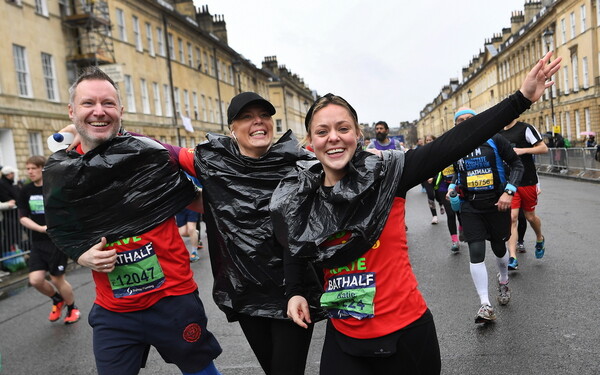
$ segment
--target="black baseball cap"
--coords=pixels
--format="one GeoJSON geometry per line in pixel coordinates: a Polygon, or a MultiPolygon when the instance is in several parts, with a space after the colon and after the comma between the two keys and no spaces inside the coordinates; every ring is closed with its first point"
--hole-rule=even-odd
{"type": "Polygon", "coordinates": [[[268,111],[271,116],[276,113],[274,106],[268,101],[256,93],[252,92],[245,92],[237,95],[233,97],[227,111],[228,119],[228,125],[232,124],[236,117],[247,105],[252,104],[262,104],[268,111]]]}

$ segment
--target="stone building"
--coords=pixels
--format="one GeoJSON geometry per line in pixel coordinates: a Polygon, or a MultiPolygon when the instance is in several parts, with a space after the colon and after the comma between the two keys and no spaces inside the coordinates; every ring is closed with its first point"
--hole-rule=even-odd
{"type": "Polygon", "coordinates": [[[0,165],[12,165],[23,171],[25,160],[33,154],[49,155],[45,138],[70,123],[67,113],[68,89],[82,68],[97,64],[117,82],[125,110],[123,124],[125,129],[150,136],[167,143],[191,146],[203,140],[207,132],[228,133],[226,110],[232,97],[240,92],[253,91],[274,102],[278,112],[275,118],[280,135],[289,128],[299,132],[298,138],[304,136],[302,124],[307,102],[312,104],[313,94],[299,77],[283,67],[272,67],[271,57],[266,58],[268,69],[257,67],[240,53],[229,47],[224,15],[212,15],[206,5],[198,8],[189,0],[1,0],[0,11],[5,21],[0,24],[0,125],[0,165]],[[184,123],[193,128],[193,133],[184,128],[184,123]]]}
{"type": "Polygon", "coordinates": [[[536,126],[541,133],[556,132],[571,140],[571,144],[580,145],[584,138],[580,133],[586,131],[600,132],[600,54],[598,37],[600,32],[600,9],[598,0],[526,0],[523,11],[514,11],[510,16],[511,25],[486,40],[482,50],[472,58],[468,66],[463,68],[461,80],[453,79],[436,98],[422,110],[417,125],[419,137],[430,133],[439,135],[453,126],[453,115],[458,107],[467,106],[481,112],[518,90],[526,74],[548,50],[554,50],[553,59],[560,56],[563,60],[561,69],[553,78],[555,84],[543,97],[521,116],[521,120],[536,126]]]}

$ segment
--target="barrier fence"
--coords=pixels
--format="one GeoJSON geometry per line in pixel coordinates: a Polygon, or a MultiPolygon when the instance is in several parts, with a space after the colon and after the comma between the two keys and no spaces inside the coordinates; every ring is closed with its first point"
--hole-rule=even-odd
{"type": "Polygon", "coordinates": [[[535,155],[536,163],[539,167],[556,168],[562,171],[575,170],[581,171],[583,173],[589,171],[600,171],[600,148],[549,148],[549,152],[546,154],[535,155]]]}
{"type": "Polygon", "coordinates": [[[4,271],[13,272],[26,267],[24,256],[28,254],[30,249],[30,245],[31,231],[20,224],[17,209],[6,210],[0,211],[0,269],[4,271]]]}

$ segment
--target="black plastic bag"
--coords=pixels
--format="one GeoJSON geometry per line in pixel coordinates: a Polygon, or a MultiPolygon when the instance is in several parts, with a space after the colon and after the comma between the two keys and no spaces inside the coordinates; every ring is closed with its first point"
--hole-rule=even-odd
{"type": "MultiPolygon", "coordinates": [[[[261,158],[251,158],[240,154],[238,146],[232,138],[215,134],[207,135],[208,141],[198,145],[196,149],[196,172],[203,186],[203,195],[211,264],[214,277],[213,295],[215,302],[226,314],[229,321],[236,321],[239,314],[284,319],[287,305],[285,294],[283,267],[283,247],[275,238],[268,208],[273,191],[283,177],[294,168],[296,161],[314,159],[313,155],[300,148],[293,134],[288,131],[261,158]]],[[[306,288],[311,305],[317,309],[321,288],[313,269],[309,267],[306,288]]]]}
{"type": "Polygon", "coordinates": [[[288,246],[292,256],[304,259],[326,268],[340,267],[349,264],[370,249],[379,237],[386,223],[399,182],[404,163],[404,154],[399,151],[384,151],[381,158],[369,152],[357,151],[348,167],[348,174],[333,187],[329,189],[322,187],[323,169],[320,163],[299,163],[296,169],[284,178],[273,195],[270,208],[278,240],[288,246]],[[345,231],[351,236],[340,244],[324,247],[319,246],[331,236],[345,231]]]}
{"type": "Polygon", "coordinates": [[[75,260],[84,252],[100,241],[101,237],[106,237],[109,243],[124,238],[144,233],[164,222],[190,203],[194,197],[194,187],[170,156],[167,150],[157,142],[148,138],[124,135],[107,142],[82,155],[74,151],[66,152],[62,150],[55,153],[50,157],[43,171],[43,186],[46,221],[49,235],[58,248],[75,260]]]}

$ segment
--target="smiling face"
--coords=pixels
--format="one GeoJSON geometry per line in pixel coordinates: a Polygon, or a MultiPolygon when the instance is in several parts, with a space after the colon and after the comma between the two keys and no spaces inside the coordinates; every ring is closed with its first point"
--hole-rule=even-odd
{"type": "Polygon", "coordinates": [[[241,110],[231,124],[232,135],[237,139],[238,145],[242,154],[246,156],[257,158],[266,153],[271,146],[273,141],[273,121],[269,111],[262,104],[250,104],[241,110]]]}
{"type": "Polygon", "coordinates": [[[94,79],[92,80],[84,80],[79,83],[75,90],[73,100],[69,107],[69,115],[82,139],[81,143],[84,153],[111,139],[117,135],[121,125],[121,117],[123,112],[123,108],[120,104],[117,92],[110,82],[104,80],[94,79]]]}
{"type": "Polygon", "coordinates": [[[358,140],[361,135],[360,129],[347,109],[337,104],[329,104],[313,114],[310,126],[308,138],[314,150],[316,156],[321,163],[325,173],[324,186],[332,186],[346,175],[346,167],[356,151],[358,140]]]}

